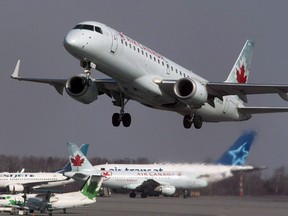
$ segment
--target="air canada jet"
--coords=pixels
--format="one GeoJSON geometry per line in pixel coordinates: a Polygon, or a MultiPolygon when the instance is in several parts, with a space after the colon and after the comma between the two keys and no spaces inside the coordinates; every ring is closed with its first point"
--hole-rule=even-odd
{"type": "Polygon", "coordinates": [[[130,195],[131,199],[136,197],[136,192],[141,192],[141,197],[145,198],[149,195],[155,195],[160,194],[170,196],[176,192],[176,189],[184,190],[184,197],[187,198],[187,190],[189,189],[206,187],[210,184],[232,177],[235,173],[244,172],[249,172],[265,168],[263,167],[259,168],[245,165],[245,162],[256,133],[252,131],[250,132],[246,132],[239,137],[236,141],[217,161],[212,164],[196,163],[188,164],[170,164],[166,163],[144,164],[107,164],[97,165],[93,167],[79,149],[76,144],[69,143],[68,146],[69,155],[72,168],[72,172],[63,173],[65,175],[77,179],[93,174],[101,175],[98,173],[101,172],[104,177],[102,186],[114,189],[127,189],[131,191],[130,195]]]}
{"type": "Polygon", "coordinates": [[[120,112],[112,115],[112,124],[117,127],[122,122],[125,127],[129,127],[131,123],[131,115],[125,112],[125,106],[129,100],[134,100],[148,107],[163,110],[177,112],[183,116],[183,124],[185,128],[190,128],[193,123],[195,128],[201,128],[203,122],[245,121],[251,118],[253,114],[283,112],[288,112],[288,107],[247,107],[243,104],[248,102],[247,95],[252,94],[259,94],[278,93],[282,99],[288,101],[288,85],[253,84],[248,82],[249,73],[254,42],[248,39],[245,44],[230,73],[224,82],[211,82],[207,80],[158,53],[125,35],[102,23],[93,21],[86,21],[76,25],[64,38],[64,48],[79,61],[84,70],[82,74],[66,79],[19,78],[20,59],[18,62],[12,75],[13,79],[49,84],[53,86],[59,94],[63,95],[64,88],[68,95],[77,101],[85,104],[89,104],[97,99],[99,95],[105,94],[112,98],[114,106],[120,106],[120,112]],[[110,77],[106,79],[96,79],[91,76],[92,67],[110,77]]]}

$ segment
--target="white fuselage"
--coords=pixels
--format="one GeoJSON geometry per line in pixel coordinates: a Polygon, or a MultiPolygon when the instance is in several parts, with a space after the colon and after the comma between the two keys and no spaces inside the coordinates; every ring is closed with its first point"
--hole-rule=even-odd
{"type": "Polygon", "coordinates": [[[96,202],[96,198],[92,199],[90,199],[82,194],[81,192],[69,192],[71,193],[56,194],[50,198],[51,209],[59,209],[68,208],[85,206],[96,202]]]}
{"type": "Polygon", "coordinates": [[[203,121],[209,122],[228,121],[234,121],[247,120],[251,116],[246,116],[239,113],[237,109],[238,106],[243,106],[242,102],[234,96],[225,96],[223,100],[214,99],[215,108],[207,103],[196,109],[178,100],[167,92],[162,90],[157,83],[163,80],[178,80],[182,78],[190,78],[204,85],[208,81],[145,46],[119,32],[101,23],[92,21],[84,23],[102,28],[102,34],[97,32],[87,30],[73,29],[65,36],[64,45],[68,52],[81,61],[86,62],[92,62],[96,65],[96,69],[116,80],[119,87],[128,97],[150,107],[158,109],[174,111],[184,115],[190,115],[195,112],[202,117],[203,121]]]}
{"type": "Polygon", "coordinates": [[[162,185],[172,185],[178,189],[189,189],[206,187],[211,183],[217,182],[222,180],[233,176],[231,170],[246,170],[253,167],[247,166],[226,166],[220,165],[198,164],[147,164],[143,165],[139,164],[104,164],[94,166],[94,168],[98,170],[102,170],[102,175],[104,176],[103,185],[104,187],[115,188],[121,188],[134,189],[145,181],[150,179],[154,180],[162,185]]]}
{"type": "Polygon", "coordinates": [[[20,186],[31,188],[31,187],[36,188],[41,188],[59,186],[67,184],[73,182],[74,180],[69,179],[62,174],[60,173],[40,173],[42,172],[34,173],[15,173],[3,172],[1,173],[0,174],[0,188],[5,188],[9,187],[10,191],[14,187],[18,192],[17,187],[20,186]]]}

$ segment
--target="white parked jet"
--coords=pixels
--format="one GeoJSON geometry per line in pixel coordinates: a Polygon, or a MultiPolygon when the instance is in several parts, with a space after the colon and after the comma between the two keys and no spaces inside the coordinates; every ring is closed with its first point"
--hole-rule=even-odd
{"type": "Polygon", "coordinates": [[[50,172],[44,173],[39,172],[27,173],[13,173],[3,172],[1,173],[0,174],[0,188],[4,188],[9,190],[11,192],[22,192],[26,189],[34,188],[38,188],[53,187],[64,185],[70,183],[74,182],[73,181],[66,177],[61,173],[48,173],[50,172]]]}
{"type": "Polygon", "coordinates": [[[39,211],[43,212],[48,211],[51,216],[53,210],[64,209],[66,214],[66,209],[74,207],[80,207],[95,203],[103,180],[103,176],[90,176],[86,181],[80,191],[58,194],[52,194],[48,192],[45,194],[27,194],[5,195],[0,195],[0,206],[10,206],[16,208],[28,208],[30,212],[39,211]]]}
{"type": "Polygon", "coordinates": [[[100,169],[104,177],[103,186],[115,189],[126,189],[131,190],[130,197],[133,198],[136,196],[136,192],[141,192],[141,197],[146,197],[154,194],[173,195],[177,189],[185,190],[184,197],[187,197],[187,190],[189,189],[205,187],[212,183],[217,182],[232,177],[235,173],[240,172],[254,171],[260,169],[250,166],[245,166],[244,164],[255,136],[255,132],[245,132],[220,158],[213,164],[200,164],[202,163],[187,164],[109,164],[98,165],[93,167],[86,158],[82,154],[76,144],[68,143],[69,154],[71,159],[72,173],[63,173],[67,176],[80,179],[85,175],[89,175],[96,172],[98,175],[100,169]]]}
{"type": "Polygon", "coordinates": [[[288,112],[288,107],[247,107],[243,104],[247,102],[247,94],[257,94],[278,93],[284,100],[288,100],[288,85],[278,85],[252,84],[248,83],[249,71],[254,43],[248,39],[225,82],[210,82],[138,42],[102,23],[92,21],[88,21],[77,24],[64,38],[64,46],[68,52],[80,61],[80,65],[85,69],[83,74],[66,79],[19,78],[19,60],[11,77],[20,80],[51,84],[62,96],[64,88],[68,95],[81,103],[88,104],[96,100],[98,95],[105,94],[114,99],[113,104],[120,107],[120,113],[114,113],[112,119],[113,126],[119,126],[121,121],[125,127],[129,127],[131,123],[131,115],[124,112],[124,107],[129,100],[134,100],[148,107],[176,112],[184,116],[183,122],[184,128],[190,128],[193,122],[195,128],[201,128],[203,122],[242,121],[250,119],[252,114],[282,112],[288,112]],[[95,79],[90,76],[92,67],[112,78],[110,79],[95,79]]]}
{"type": "MultiPolygon", "coordinates": [[[[68,184],[74,182],[74,180],[66,177],[62,173],[72,170],[69,162],[64,167],[54,172],[24,172],[23,168],[21,172],[14,172],[16,173],[8,172],[0,172],[0,188],[5,189],[11,192],[24,192],[24,190],[28,191],[31,189],[46,188],[50,188],[59,186],[63,186],[68,184]]],[[[89,144],[83,144],[80,148],[84,155],[86,156],[89,144]]]]}

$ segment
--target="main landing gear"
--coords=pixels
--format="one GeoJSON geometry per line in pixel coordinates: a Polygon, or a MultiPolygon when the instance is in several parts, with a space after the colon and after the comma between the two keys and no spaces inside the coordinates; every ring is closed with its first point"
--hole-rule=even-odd
{"type": "Polygon", "coordinates": [[[130,198],[135,198],[136,196],[136,195],[135,191],[133,191],[129,194],[130,198]]]}
{"type": "Polygon", "coordinates": [[[202,116],[200,116],[193,114],[192,116],[188,115],[185,115],[183,119],[183,124],[184,128],[188,129],[191,128],[192,124],[194,124],[194,126],[196,129],[200,129],[202,127],[203,121],[201,117],[202,116]]]}
{"type": "Polygon", "coordinates": [[[131,124],[131,115],[129,113],[125,113],[124,111],[124,107],[127,103],[130,100],[128,99],[127,98],[126,102],[123,94],[121,94],[119,100],[117,104],[117,99],[115,102],[114,100],[114,105],[119,105],[121,106],[120,113],[114,113],[112,117],[112,123],[114,127],[118,127],[122,121],[124,127],[129,127],[131,124]],[[120,105],[119,103],[120,101],[120,105]]]}
{"type": "MultiPolygon", "coordinates": [[[[134,191],[130,192],[129,197],[131,198],[135,198],[136,197],[136,193],[137,192],[134,191]]],[[[147,198],[148,194],[144,192],[141,193],[141,198],[147,198]]]]}

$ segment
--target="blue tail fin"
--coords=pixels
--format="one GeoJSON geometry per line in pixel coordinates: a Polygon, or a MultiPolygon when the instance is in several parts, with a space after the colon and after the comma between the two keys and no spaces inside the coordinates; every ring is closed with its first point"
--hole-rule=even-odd
{"type": "MultiPolygon", "coordinates": [[[[68,162],[64,167],[58,170],[54,171],[55,172],[61,173],[68,172],[72,170],[70,162],[68,162]]],[[[80,148],[80,149],[83,154],[84,155],[86,156],[88,151],[89,145],[90,144],[82,144],[80,148]]]]}
{"type": "Polygon", "coordinates": [[[254,131],[247,131],[243,133],[227,151],[215,162],[215,164],[228,165],[244,165],[247,157],[249,153],[250,148],[253,142],[256,135],[256,132],[254,131]]]}

